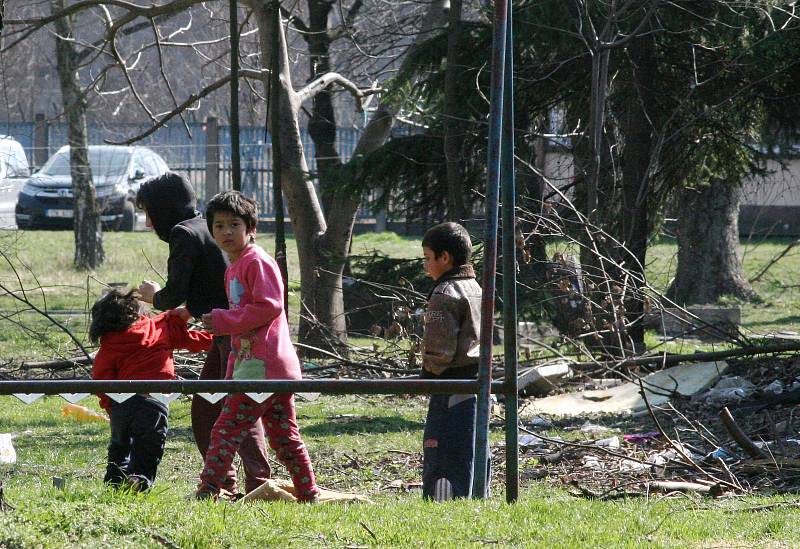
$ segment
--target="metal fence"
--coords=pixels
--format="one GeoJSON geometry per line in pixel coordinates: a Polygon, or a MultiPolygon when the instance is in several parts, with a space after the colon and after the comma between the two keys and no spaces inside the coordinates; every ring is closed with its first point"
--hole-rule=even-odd
{"type": "MultiPolygon", "coordinates": [[[[186,174],[194,187],[201,203],[205,202],[206,187],[205,182],[209,167],[207,160],[207,139],[208,125],[203,122],[188,122],[188,129],[178,122],[162,128],[136,143],[153,150],[162,156],[172,170],[186,174]]],[[[263,126],[241,126],[240,131],[240,146],[242,177],[242,191],[258,201],[260,216],[270,218],[276,214],[272,198],[272,138],[263,126]]],[[[28,122],[0,123],[0,134],[10,135],[22,144],[31,165],[38,168],[42,162],[34,159],[48,158],[62,146],[67,144],[67,125],[63,123],[46,124],[43,135],[37,139],[36,123],[28,122]]],[[[121,141],[142,133],[150,126],[135,124],[119,124],[111,126],[88,125],[88,140],[90,145],[107,144],[106,140],[121,141]]],[[[232,180],[231,155],[231,139],[229,126],[219,125],[217,138],[219,163],[218,168],[219,190],[230,189],[232,180]]],[[[360,136],[362,130],[354,128],[338,128],[337,133],[337,148],[343,162],[350,159],[360,136]]],[[[306,129],[301,129],[301,136],[310,172],[316,172],[315,146],[306,129]]],[[[372,217],[372,213],[366,208],[368,197],[359,213],[359,218],[372,217]]]]}

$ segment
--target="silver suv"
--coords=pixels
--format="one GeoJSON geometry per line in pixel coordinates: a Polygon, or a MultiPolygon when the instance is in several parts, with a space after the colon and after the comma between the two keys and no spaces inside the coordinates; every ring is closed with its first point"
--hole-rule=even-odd
{"type": "Polygon", "coordinates": [[[18,194],[24,183],[30,175],[28,161],[22,145],[12,137],[0,135],[0,228],[14,228],[13,214],[18,194]]]}

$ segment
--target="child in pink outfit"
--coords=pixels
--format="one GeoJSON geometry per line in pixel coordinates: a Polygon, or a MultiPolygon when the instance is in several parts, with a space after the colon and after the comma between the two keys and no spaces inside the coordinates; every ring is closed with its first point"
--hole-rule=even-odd
{"type": "MultiPolygon", "coordinates": [[[[225,274],[225,283],[230,309],[215,309],[202,317],[206,327],[216,335],[230,335],[232,349],[228,362],[227,379],[301,379],[300,364],[292,343],[284,309],[282,280],[276,261],[253,241],[257,220],[255,203],[237,191],[228,191],[217,195],[207,204],[206,213],[207,222],[216,242],[231,260],[225,274]]],[[[291,475],[297,498],[301,501],[315,501],[319,493],[308,453],[299,433],[292,394],[273,394],[261,404],[242,393],[227,396],[220,415],[213,427],[197,494],[198,498],[217,497],[222,489],[228,490],[229,478],[226,473],[248,427],[261,417],[269,444],[291,475]]]]}

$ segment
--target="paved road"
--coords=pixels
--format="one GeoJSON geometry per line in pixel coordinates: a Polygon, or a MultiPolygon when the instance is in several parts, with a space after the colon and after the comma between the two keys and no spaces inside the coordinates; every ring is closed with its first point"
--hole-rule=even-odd
{"type": "MultiPolygon", "coordinates": [[[[16,229],[16,223],[12,209],[11,211],[0,209],[0,230],[16,229]]],[[[137,218],[134,230],[139,231],[147,230],[145,226],[144,214],[137,212],[137,218]]]]}
{"type": "Polygon", "coordinates": [[[11,212],[0,211],[0,229],[15,229],[16,227],[13,211],[11,212]]]}

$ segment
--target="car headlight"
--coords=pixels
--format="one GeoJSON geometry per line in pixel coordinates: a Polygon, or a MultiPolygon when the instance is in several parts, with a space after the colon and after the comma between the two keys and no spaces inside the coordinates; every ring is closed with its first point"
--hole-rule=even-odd
{"type": "Polygon", "coordinates": [[[128,193],[129,193],[130,187],[128,183],[123,181],[119,181],[114,187],[115,193],[123,196],[127,197],[128,193]]]}
{"type": "Polygon", "coordinates": [[[104,186],[100,187],[95,187],[95,196],[98,198],[104,198],[112,194],[113,194],[113,186],[104,186]]]}
{"type": "Polygon", "coordinates": [[[95,191],[96,198],[105,198],[115,196],[126,196],[128,190],[127,186],[123,183],[116,183],[118,184],[96,187],[95,191]]]}
{"type": "Polygon", "coordinates": [[[20,191],[20,193],[29,196],[35,196],[41,189],[41,188],[29,182],[26,182],[20,191]]]}

